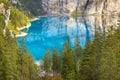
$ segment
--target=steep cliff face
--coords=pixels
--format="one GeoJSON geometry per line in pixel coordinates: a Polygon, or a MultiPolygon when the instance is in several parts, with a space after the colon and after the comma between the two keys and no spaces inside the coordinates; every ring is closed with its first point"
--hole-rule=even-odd
{"type": "Polygon", "coordinates": [[[26,13],[30,13],[34,16],[38,16],[43,15],[45,14],[42,4],[42,0],[20,0],[18,1],[22,4],[18,5],[20,6],[22,10],[27,11],[29,11],[26,13]]]}
{"type": "Polygon", "coordinates": [[[45,14],[45,12],[42,5],[42,0],[35,0],[37,1],[31,0],[10,0],[12,5],[15,6],[24,12],[27,16],[32,17],[40,16],[44,14],[45,14]]]}
{"type": "Polygon", "coordinates": [[[90,24],[96,27],[99,27],[103,29],[101,30],[108,31],[109,28],[110,30],[110,26],[115,25],[116,27],[117,23],[118,19],[119,21],[119,16],[116,15],[120,13],[120,0],[81,0],[80,5],[81,3],[80,8],[80,10],[83,11],[83,15],[95,15],[93,16],[89,16],[85,18],[90,24]]]}
{"type": "Polygon", "coordinates": [[[106,14],[111,15],[112,14],[116,14],[120,12],[120,0],[82,0],[81,3],[83,3],[83,5],[81,5],[82,8],[84,4],[84,6],[85,15],[86,14],[96,14],[94,13],[101,14],[106,14]]]}

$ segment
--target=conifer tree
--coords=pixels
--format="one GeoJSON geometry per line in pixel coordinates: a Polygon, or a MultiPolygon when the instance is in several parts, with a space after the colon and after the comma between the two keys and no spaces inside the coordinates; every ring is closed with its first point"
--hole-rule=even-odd
{"type": "Polygon", "coordinates": [[[119,27],[116,31],[115,34],[117,39],[116,42],[117,44],[116,49],[117,51],[116,55],[117,63],[117,74],[116,72],[117,76],[117,80],[119,80],[120,78],[120,25],[119,27]]]}
{"type": "Polygon", "coordinates": [[[119,46],[118,42],[119,44],[119,39],[117,35],[118,33],[119,35],[119,31],[117,34],[115,32],[114,35],[112,31],[111,30],[107,36],[106,36],[103,50],[101,54],[102,56],[100,62],[101,66],[100,67],[100,72],[99,70],[100,73],[99,80],[108,80],[106,79],[113,80],[119,80],[120,79],[119,76],[119,67],[118,66],[120,57],[119,56],[119,46]]]}
{"type": "Polygon", "coordinates": [[[23,38],[21,47],[22,48],[18,49],[18,56],[19,54],[18,58],[18,62],[17,60],[18,64],[18,68],[20,77],[21,80],[35,80],[38,76],[38,68],[36,64],[35,65],[34,61],[32,57],[28,51],[25,45],[24,39],[23,38]]]}
{"type": "Polygon", "coordinates": [[[61,70],[61,58],[59,53],[57,49],[58,48],[55,48],[53,53],[52,60],[52,66],[53,72],[56,76],[56,74],[60,74],[61,70]]]}
{"type": "Polygon", "coordinates": [[[0,65],[0,80],[11,80],[9,79],[14,80],[19,80],[19,77],[17,68],[16,59],[17,61],[16,55],[17,57],[17,52],[16,48],[18,48],[14,46],[16,46],[16,42],[15,39],[11,38],[10,33],[9,35],[8,29],[6,33],[7,35],[8,36],[3,36],[1,35],[0,45],[1,49],[0,53],[1,51],[1,55],[0,60],[1,58],[0,65]]]}
{"type": "Polygon", "coordinates": [[[76,62],[76,71],[77,71],[76,75],[76,79],[79,79],[79,75],[80,77],[79,72],[80,68],[82,59],[83,51],[82,46],[81,48],[79,37],[77,36],[75,40],[74,46],[74,50],[76,62]]]}
{"type": "Polygon", "coordinates": [[[75,80],[76,72],[76,65],[75,54],[72,50],[70,46],[70,39],[68,39],[68,41],[64,44],[63,57],[62,71],[62,73],[61,74],[64,80],[75,80]]]}
{"type": "Polygon", "coordinates": [[[93,68],[92,64],[93,64],[92,58],[92,54],[91,45],[93,43],[89,42],[85,45],[87,46],[85,47],[83,55],[82,54],[80,66],[79,69],[80,67],[79,73],[80,77],[79,75],[80,80],[93,80],[92,73],[92,68],[93,70],[92,66],[93,68]]]}
{"type": "Polygon", "coordinates": [[[102,54],[104,46],[105,38],[105,37],[101,31],[99,29],[99,33],[96,29],[94,40],[93,39],[91,47],[92,49],[91,48],[92,54],[92,58],[93,66],[92,64],[93,68],[92,74],[94,79],[96,80],[97,79],[98,80],[100,75],[100,67],[101,63],[100,63],[102,55],[101,52],[102,54]]]}
{"type": "Polygon", "coordinates": [[[50,49],[47,49],[47,51],[44,58],[44,70],[45,70],[47,74],[51,71],[51,54],[50,49]]]}

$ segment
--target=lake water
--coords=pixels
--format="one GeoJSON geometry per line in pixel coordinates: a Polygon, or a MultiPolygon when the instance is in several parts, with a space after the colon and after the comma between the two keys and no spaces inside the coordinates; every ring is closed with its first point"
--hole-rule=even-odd
{"type": "MultiPolygon", "coordinates": [[[[34,57],[35,61],[38,61],[44,58],[45,53],[48,48],[50,48],[52,52],[55,46],[56,47],[57,47],[60,52],[62,48],[64,43],[67,41],[68,36],[70,36],[71,42],[70,40],[71,47],[74,47],[74,42],[76,37],[79,36],[80,40],[80,45],[84,48],[86,42],[93,39],[94,34],[94,30],[92,26],[87,21],[82,18],[78,18],[62,17],[43,17],[38,20],[31,22],[32,25],[31,26],[28,31],[27,29],[26,31],[28,34],[25,38],[25,43],[29,51],[32,55],[34,57]]],[[[20,39],[19,42],[21,42],[20,39]]]]}

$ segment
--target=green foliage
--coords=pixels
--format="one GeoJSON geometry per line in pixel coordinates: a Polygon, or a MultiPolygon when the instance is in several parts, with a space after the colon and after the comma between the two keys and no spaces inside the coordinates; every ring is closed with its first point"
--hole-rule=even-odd
{"type": "Polygon", "coordinates": [[[83,52],[84,52],[81,46],[80,45],[80,40],[78,36],[77,35],[74,45],[74,50],[76,62],[76,80],[78,80],[80,76],[79,71],[81,68],[81,64],[83,52]]]}
{"type": "Polygon", "coordinates": [[[5,17],[1,12],[0,15],[0,27],[2,27],[2,29],[5,25],[5,17]]]}
{"type": "Polygon", "coordinates": [[[38,68],[36,64],[35,64],[33,59],[29,52],[28,51],[25,46],[24,40],[23,40],[20,51],[18,53],[19,57],[18,55],[18,64],[19,66],[18,67],[19,73],[21,80],[35,80],[38,76],[38,68]]]}
{"type": "MultiPolygon", "coordinates": [[[[99,33],[96,29],[94,40],[87,43],[84,49],[82,49],[79,43],[79,38],[77,37],[75,42],[75,46],[74,46],[73,50],[71,49],[70,44],[70,39],[64,44],[63,49],[62,58],[62,62],[61,75],[63,79],[64,80],[119,80],[120,78],[120,30],[119,28],[116,30],[110,31],[107,36],[99,30],[99,33]]],[[[58,52],[56,49],[53,53],[53,64],[57,61],[58,61],[56,57],[55,59],[55,53],[58,54],[58,52]]],[[[57,65],[54,65],[52,69],[53,69],[53,73],[56,66],[57,65]]],[[[53,79],[52,77],[51,80],[53,79]]]]}
{"type": "Polygon", "coordinates": [[[51,68],[51,54],[50,49],[48,49],[44,58],[44,69],[48,74],[50,72],[51,68]]]}
{"type": "Polygon", "coordinates": [[[8,36],[4,36],[2,33],[2,29],[0,26],[0,80],[35,80],[37,76],[37,67],[34,63],[34,60],[33,60],[31,55],[30,55],[25,47],[23,47],[24,49],[24,51],[21,50],[18,45],[15,39],[16,38],[11,38],[11,37],[8,31],[7,31],[6,35],[8,36]]]}
{"type": "Polygon", "coordinates": [[[64,44],[63,56],[63,59],[62,70],[61,74],[64,80],[75,80],[76,69],[76,65],[75,54],[70,47],[70,39],[67,40],[69,41],[64,44]]]}
{"type": "Polygon", "coordinates": [[[100,60],[101,65],[100,68],[100,73],[99,80],[107,80],[105,79],[113,80],[117,80],[115,79],[119,80],[120,78],[118,75],[120,74],[119,70],[118,72],[119,69],[118,64],[119,66],[119,62],[120,56],[119,58],[120,54],[119,56],[120,52],[119,53],[120,48],[120,44],[119,46],[120,40],[120,36],[117,35],[120,35],[120,33],[118,32],[117,31],[119,31],[120,31],[119,29],[115,32],[115,34],[111,33],[105,38],[104,43],[105,41],[103,51],[101,53],[102,56],[100,60]]]}
{"type": "Polygon", "coordinates": [[[85,53],[81,56],[81,60],[79,68],[80,68],[79,72],[79,76],[78,77],[82,79],[80,80],[93,80],[92,75],[92,70],[94,69],[90,69],[93,67],[92,63],[94,62],[92,58],[92,54],[93,56],[91,49],[91,42],[88,42],[86,45],[84,52],[85,53]]]}
{"type": "Polygon", "coordinates": [[[57,49],[58,48],[55,48],[52,56],[52,65],[53,63],[52,68],[54,73],[57,74],[61,72],[61,58],[59,53],[57,49]]]}
{"type": "MultiPolygon", "coordinates": [[[[10,22],[8,24],[6,35],[7,36],[3,35],[3,29],[5,25],[6,16],[5,18],[6,13],[4,13],[0,12],[0,80],[35,80],[38,76],[38,68],[29,52],[27,50],[25,46],[24,47],[24,42],[22,47],[21,49],[16,40],[16,38],[11,38],[11,36],[9,32],[9,30],[11,30],[15,31],[16,29],[16,27],[22,27],[28,24],[29,22],[28,17],[27,17],[20,11],[16,8],[11,6],[10,11],[11,9],[10,22]]],[[[8,2],[8,0],[0,0],[0,2],[4,3],[5,10],[7,10],[7,6],[8,7],[10,6],[8,2]]]]}
{"type": "Polygon", "coordinates": [[[11,12],[10,17],[10,21],[8,21],[7,29],[12,30],[13,30],[14,33],[17,34],[21,32],[16,29],[18,28],[22,28],[20,27],[27,26],[29,24],[30,24],[29,18],[24,14],[22,13],[24,12],[22,12],[15,7],[14,7],[10,4],[10,0],[8,3],[8,0],[1,0],[2,3],[4,3],[3,6],[3,12],[0,12],[0,27],[4,27],[5,25],[6,15],[7,15],[6,11],[9,7],[10,11],[10,14],[11,12]]]}
{"type": "Polygon", "coordinates": [[[8,3],[8,0],[0,0],[0,3],[8,3]]]}
{"type": "Polygon", "coordinates": [[[10,18],[12,26],[16,29],[16,27],[20,28],[21,27],[26,26],[30,23],[28,17],[27,17],[21,12],[20,12],[17,8],[13,7],[11,9],[11,14],[10,18]]]}
{"type": "Polygon", "coordinates": [[[74,47],[74,51],[76,54],[76,59],[78,60],[81,56],[83,54],[83,50],[80,44],[79,36],[78,38],[77,36],[74,44],[75,46],[74,47]]]}
{"type": "Polygon", "coordinates": [[[118,75],[119,75],[119,71],[118,71],[119,69],[118,64],[119,66],[119,61],[120,57],[118,57],[120,52],[119,53],[120,47],[120,45],[118,44],[120,41],[120,36],[118,38],[118,35],[120,35],[117,31],[114,32],[116,33],[109,32],[109,35],[106,36],[101,34],[101,33],[96,32],[96,34],[94,39],[91,44],[91,42],[90,42],[85,49],[85,51],[83,55],[81,66],[81,71],[80,71],[82,80],[117,80],[115,79],[119,80],[120,79],[118,75]]]}
{"type": "Polygon", "coordinates": [[[17,54],[17,47],[14,47],[17,45],[15,39],[11,38],[9,33],[8,30],[6,34],[8,35],[5,37],[2,35],[0,35],[1,36],[0,40],[1,38],[0,42],[0,46],[1,50],[0,48],[1,55],[0,60],[1,58],[0,65],[0,80],[11,80],[9,79],[15,80],[19,80],[19,78],[18,74],[16,60],[17,62],[17,56],[16,58],[17,54]]]}
{"type": "MultiPolygon", "coordinates": [[[[80,45],[79,37],[76,38],[75,45],[73,49],[70,46],[70,39],[64,44],[62,53],[57,51],[56,47],[54,50],[51,58],[51,54],[50,49],[48,49],[44,59],[44,71],[47,72],[47,76],[43,77],[43,79],[38,77],[38,68],[34,61],[32,57],[26,48],[24,41],[23,39],[23,42],[21,46],[18,45],[16,40],[15,38],[11,38],[9,31],[7,29],[6,35],[7,36],[3,35],[3,29],[5,25],[5,16],[6,15],[1,12],[0,13],[0,80],[62,80],[63,77],[63,80],[120,80],[120,28],[117,28],[119,29],[113,31],[109,31],[107,35],[105,35],[99,31],[98,33],[96,30],[94,40],[87,43],[84,49],[83,50],[81,46],[80,45]],[[52,72],[53,73],[58,74],[56,75],[51,76],[52,72]],[[61,59],[60,53],[61,54],[63,54],[61,59]]],[[[42,6],[38,7],[38,5],[41,5],[41,2],[36,4],[37,1],[29,0],[25,2],[24,0],[20,0],[20,3],[23,5],[21,6],[17,5],[14,8],[11,4],[11,12],[10,21],[8,25],[8,29],[12,30],[16,33],[20,33],[20,32],[15,30],[18,26],[19,28],[29,24],[28,16],[27,18],[25,14],[19,10],[24,10],[26,14],[31,15],[37,16],[41,14],[42,6]],[[24,7],[24,9],[21,9],[22,6],[25,6],[24,7]],[[19,9],[15,8],[19,6],[19,9]]],[[[9,7],[10,7],[8,0],[0,0],[0,3],[4,3],[5,5],[5,9],[9,7]]],[[[77,14],[79,15],[77,12],[73,12],[73,14],[77,14]]]]}

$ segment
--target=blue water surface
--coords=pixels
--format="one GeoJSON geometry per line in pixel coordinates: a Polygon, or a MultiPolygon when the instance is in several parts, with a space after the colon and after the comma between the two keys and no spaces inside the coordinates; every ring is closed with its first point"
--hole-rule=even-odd
{"type": "MultiPolygon", "coordinates": [[[[71,40],[70,43],[72,48],[73,46],[74,48],[74,42],[76,37],[79,36],[80,40],[80,45],[84,48],[86,42],[93,39],[94,33],[92,30],[92,26],[85,20],[82,18],[78,18],[62,17],[43,17],[38,20],[31,22],[31,28],[30,26],[29,30],[25,30],[28,34],[25,38],[24,36],[26,47],[27,47],[29,51],[32,55],[34,57],[35,61],[39,61],[39,60],[43,59],[47,49],[50,48],[52,52],[55,46],[56,47],[57,47],[59,51],[61,51],[64,43],[67,41],[69,35],[71,40]]],[[[21,41],[19,38],[19,43],[21,43],[21,41]]]]}

